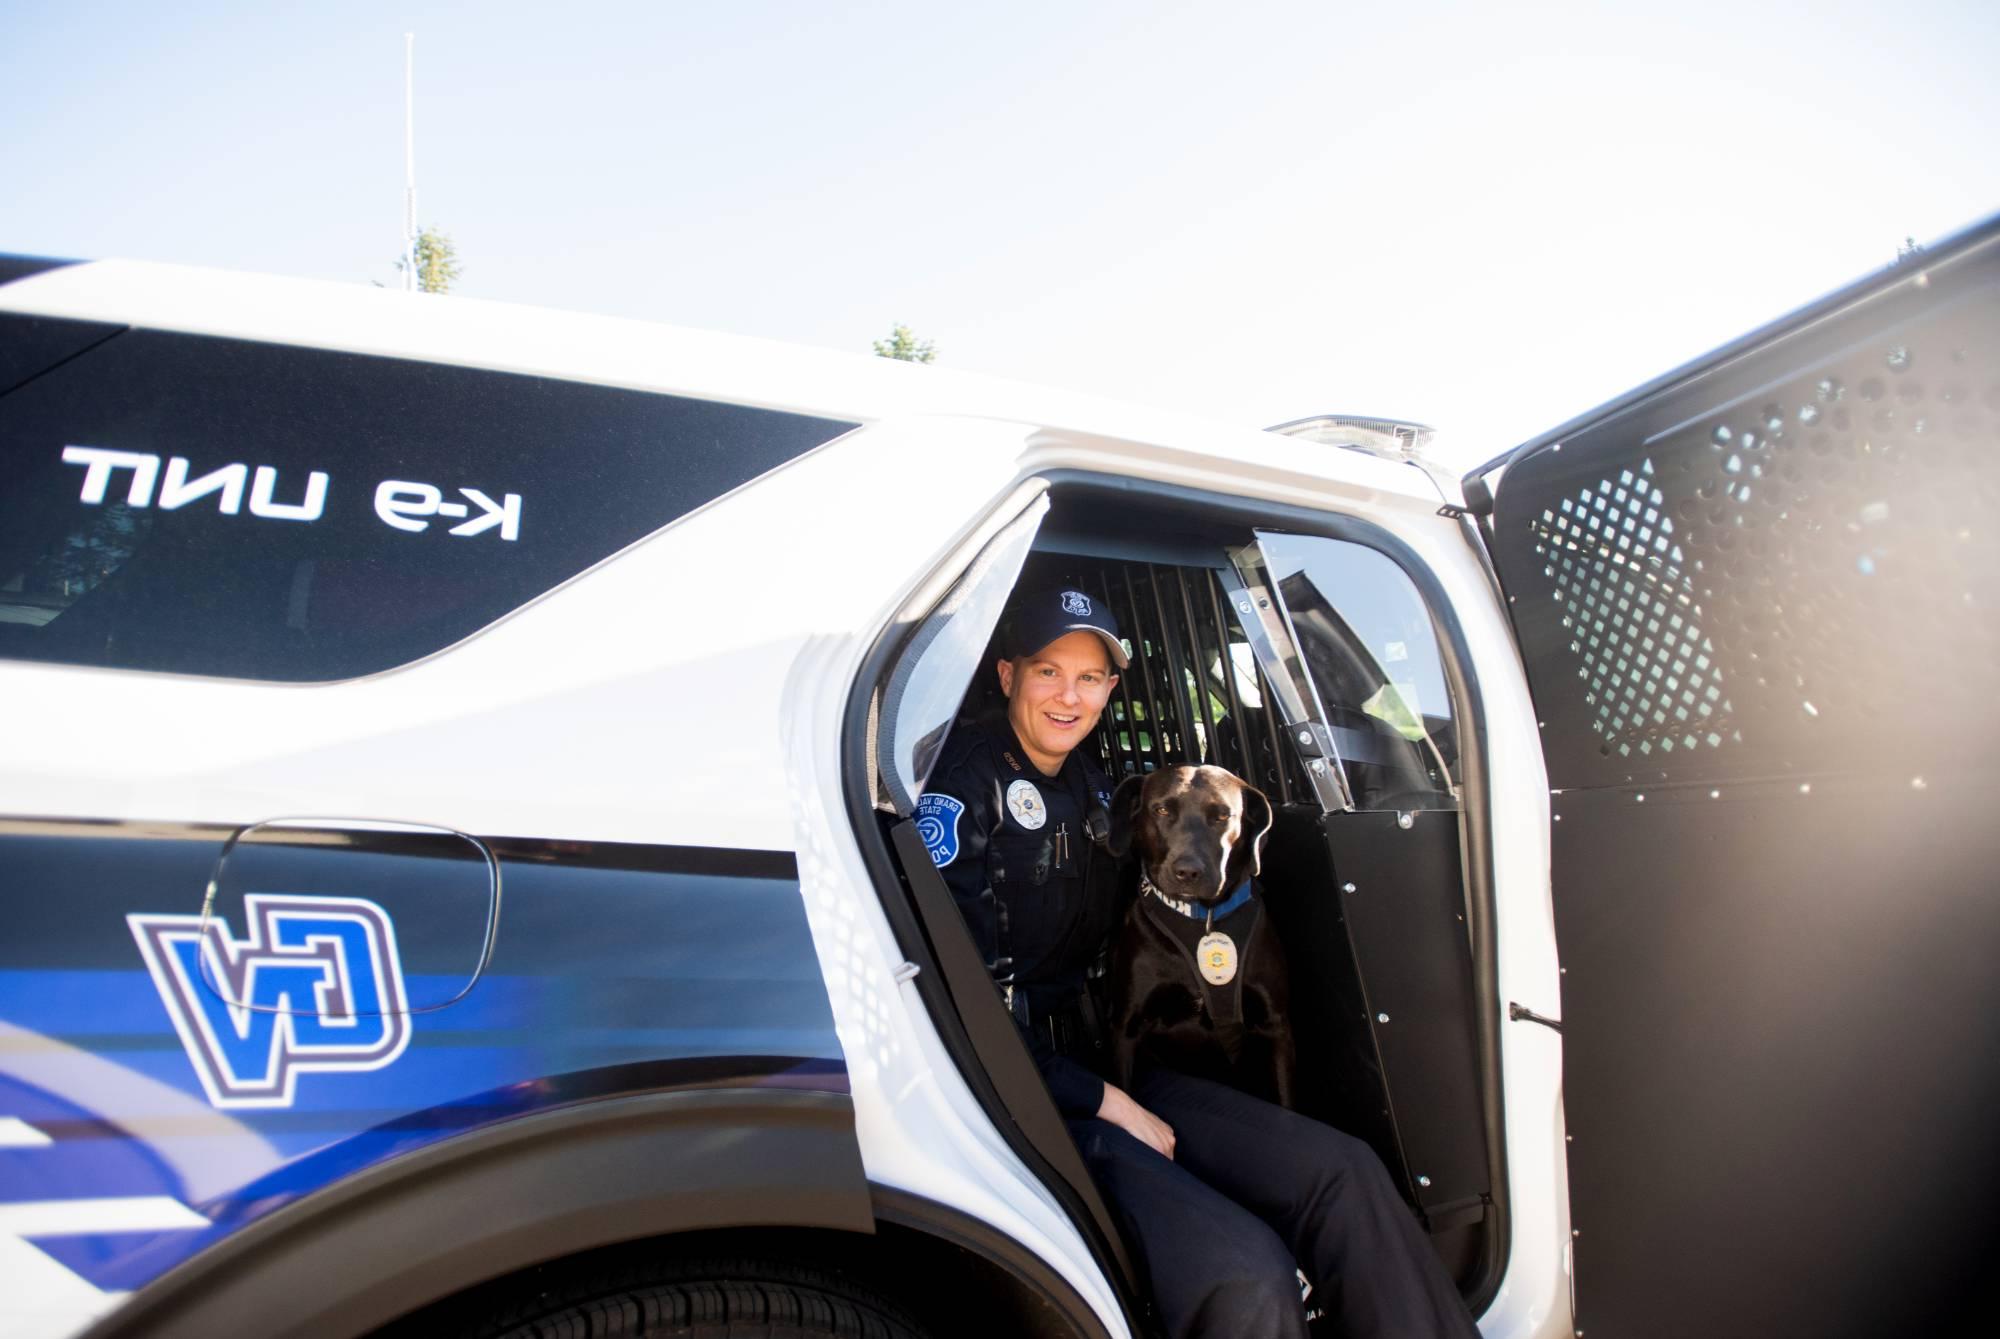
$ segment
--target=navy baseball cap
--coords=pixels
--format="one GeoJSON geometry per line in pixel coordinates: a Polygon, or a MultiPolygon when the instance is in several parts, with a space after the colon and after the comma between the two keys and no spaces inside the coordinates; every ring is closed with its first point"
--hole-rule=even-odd
{"type": "Polygon", "coordinates": [[[1001,629],[1000,652],[1005,658],[1014,659],[1037,652],[1068,633],[1076,631],[1093,631],[1105,642],[1115,668],[1123,670],[1130,664],[1115,617],[1105,601],[1075,587],[1063,586],[1018,593],[1011,602],[1001,629]]]}

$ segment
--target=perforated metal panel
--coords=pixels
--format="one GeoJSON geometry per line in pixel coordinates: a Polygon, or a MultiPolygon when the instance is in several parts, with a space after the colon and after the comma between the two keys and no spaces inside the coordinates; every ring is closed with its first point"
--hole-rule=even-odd
{"type": "Polygon", "coordinates": [[[1753,358],[1738,358],[1550,446],[1511,467],[1500,488],[1494,547],[1528,657],[1539,710],[1567,786],[1623,777],[1682,779],[1742,770],[1781,771],[1904,754],[1917,759],[1996,743],[1990,685],[2000,642],[2000,530],[1991,522],[2000,496],[2000,302],[1991,260],[1970,257],[1933,273],[1917,273],[1753,358]]]}
{"type": "Polygon", "coordinates": [[[1987,799],[2000,785],[2000,720],[1993,694],[2000,607],[2000,220],[1767,329],[1555,434],[1507,466],[1492,519],[1495,557],[1528,669],[1551,782],[1550,891],[1560,960],[1564,1112],[1578,1332],[1635,1336],[1932,1333],[1984,1304],[1996,1077],[1990,1063],[2000,905],[1991,892],[2000,846],[1987,799]]]}
{"type": "Polygon", "coordinates": [[[1673,539],[1674,527],[1650,461],[1563,498],[1536,523],[1538,550],[1548,558],[1543,573],[1554,580],[1571,651],[1581,658],[1592,730],[1601,736],[1600,753],[1625,757],[1717,745],[1742,738],[1731,722],[1733,705],[1723,694],[1713,641],[1702,631],[1703,608],[1692,587],[1683,550],[1673,539]]]}

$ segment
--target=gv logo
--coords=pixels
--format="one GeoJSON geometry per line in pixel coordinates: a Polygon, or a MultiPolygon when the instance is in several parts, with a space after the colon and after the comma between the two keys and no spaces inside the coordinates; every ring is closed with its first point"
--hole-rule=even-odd
{"type": "Polygon", "coordinates": [[[292,1106],[300,1072],[375,1071],[393,1062],[406,1048],[412,1030],[392,922],[379,905],[361,898],[248,894],[246,938],[238,942],[225,923],[195,915],[131,914],[127,918],[153,981],[210,1101],[218,1108],[267,1108],[292,1106]]]}

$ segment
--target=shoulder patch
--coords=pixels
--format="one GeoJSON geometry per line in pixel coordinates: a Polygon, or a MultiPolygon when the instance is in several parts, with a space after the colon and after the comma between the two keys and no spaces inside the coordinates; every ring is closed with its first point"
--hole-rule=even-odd
{"type": "Polygon", "coordinates": [[[959,852],[958,821],[965,808],[963,802],[949,795],[930,793],[919,798],[915,820],[918,833],[935,865],[940,868],[950,865],[959,852]]]}

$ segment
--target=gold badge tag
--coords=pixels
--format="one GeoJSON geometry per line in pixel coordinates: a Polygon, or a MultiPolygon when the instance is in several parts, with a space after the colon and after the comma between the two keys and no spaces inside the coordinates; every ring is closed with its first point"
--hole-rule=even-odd
{"type": "Polygon", "coordinates": [[[1225,985],[1232,981],[1237,971],[1237,947],[1229,934],[1213,932],[1204,936],[1198,943],[1196,950],[1197,966],[1204,979],[1212,985],[1225,985]]]}

